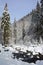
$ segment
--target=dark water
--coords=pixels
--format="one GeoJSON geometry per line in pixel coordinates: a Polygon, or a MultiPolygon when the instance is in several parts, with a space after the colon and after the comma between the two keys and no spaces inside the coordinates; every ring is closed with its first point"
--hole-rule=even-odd
{"type": "Polygon", "coordinates": [[[31,51],[26,52],[20,51],[17,53],[13,52],[12,55],[13,53],[13,57],[11,58],[15,59],[15,58],[19,59],[24,62],[31,63],[37,64],[36,63],[38,60],[41,61],[43,60],[43,55],[39,53],[35,55],[33,55],[31,51]],[[29,54],[29,55],[28,56],[28,54],[29,54]]]}
{"type": "Polygon", "coordinates": [[[39,61],[41,60],[36,61],[36,64],[32,62],[30,63],[25,62],[20,60],[21,59],[14,58],[16,59],[13,58],[12,53],[11,51],[4,51],[4,49],[1,49],[0,56],[0,65],[43,65],[43,60],[39,61]]]}

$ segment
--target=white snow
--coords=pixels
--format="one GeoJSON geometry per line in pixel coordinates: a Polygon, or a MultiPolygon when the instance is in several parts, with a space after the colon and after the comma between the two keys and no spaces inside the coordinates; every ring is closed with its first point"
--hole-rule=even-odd
{"type": "Polygon", "coordinates": [[[19,60],[15,59],[13,59],[11,58],[12,54],[12,52],[17,52],[18,54],[18,50],[16,50],[16,48],[18,49],[22,49],[20,50],[26,52],[26,50],[32,51],[34,55],[35,54],[39,52],[42,54],[43,54],[43,44],[35,45],[25,46],[27,45],[19,45],[15,44],[17,45],[12,45],[12,47],[9,46],[4,48],[4,46],[2,47],[1,43],[0,46],[0,51],[1,49],[0,58],[0,65],[15,65],[13,64],[18,65],[43,65],[43,61],[37,61],[36,64],[32,63],[28,63],[20,61],[21,57],[19,60]],[[5,48],[6,50],[9,49],[9,51],[8,52],[4,52],[5,48]]]}
{"type": "Polygon", "coordinates": [[[43,55],[43,44],[33,45],[35,44],[28,46],[25,45],[21,44],[23,45],[18,44],[12,45],[12,47],[9,47],[11,46],[5,48],[10,50],[10,51],[18,53],[20,51],[26,52],[26,50],[34,52],[33,53],[33,55],[40,53],[43,55]]]}

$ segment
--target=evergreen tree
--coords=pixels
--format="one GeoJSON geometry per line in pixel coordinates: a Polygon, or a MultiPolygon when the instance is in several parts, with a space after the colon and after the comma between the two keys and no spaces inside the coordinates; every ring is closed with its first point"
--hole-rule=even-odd
{"type": "Polygon", "coordinates": [[[3,40],[5,45],[9,43],[10,30],[10,21],[9,23],[10,19],[10,16],[8,12],[7,4],[6,2],[5,6],[2,18],[1,27],[3,31],[3,40]]]}
{"type": "Polygon", "coordinates": [[[25,25],[23,21],[22,31],[22,35],[23,45],[24,43],[25,31],[24,27],[25,25]]]}
{"type": "Polygon", "coordinates": [[[41,0],[41,13],[43,16],[43,0],[41,0]]]}
{"type": "Polygon", "coordinates": [[[43,39],[43,0],[41,0],[41,12],[40,16],[41,14],[40,19],[40,24],[42,29],[41,30],[41,36],[43,39]]]}
{"type": "Polygon", "coordinates": [[[36,9],[32,11],[32,23],[36,23],[35,24],[39,21],[40,15],[40,6],[39,2],[37,2],[36,9]]]}
{"type": "Polygon", "coordinates": [[[16,45],[17,35],[17,33],[16,26],[17,28],[16,23],[16,18],[14,21],[14,41],[16,45]]]}
{"type": "Polygon", "coordinates": [[[35,36],[39,43],[40,38],[41,34],[40,36],[41,30],[40,19],[40,6],[39,2],[37,2],[36,11],[36,24],[34,32],[35,32],[36,36],[35,36]]]}
{"type": "Polygon", "coordinates": [[[32,30],[34,38],[35,40],[36,38],[39,42],[40,36],[41,31],[40,33],[41,29],[40,20],[40,4],[37,2],[36,10],[34,11],[33,12],[32,16],[32,20],[33,32],[32,30]]]}

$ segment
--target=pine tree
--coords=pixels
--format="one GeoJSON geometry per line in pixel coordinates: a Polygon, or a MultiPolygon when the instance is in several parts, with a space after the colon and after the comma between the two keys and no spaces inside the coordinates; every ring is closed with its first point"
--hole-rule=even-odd
{"type": "Polygon", "coordinates": [[[40,36],[41,27],[40,22],[40,5],[38,1],[37,3],[36,9],[37,10],[33,11],[32,18],[33,29],[32,33],[33,32],[34,39],[37,39],[39,42],[40,36]]]}
{"type": "Polygon", "coordinates": [[[40,21],[40,6],[39,2],[37,2],[36,11],[36,23],[37,21],[35,29],[36,37],[36,38],[38,41],[39,43],[40,37],[41,28],[40,21]]]}
{"type": "Polygon", "coordinates": [[[5,45],[9,43],[10,30],[10,21],[9,23],[10,19],[10,16],[8,12],[7,4],[6,2],[5,6],[2,18],[1,27],[3,31],[3,40],[5,45]]]}
{"type": "Polygon", "coordinates": [[[17,28],[16,23],[16,19],[14,19],[14,41],[16,45],[17,35],[17,33],[16,26],[17,28]]]}
{"type": "Polygon", "coordinates": [[[36,9],[39,14],[40,12],[40,5],[38,1],[37,2],[36,9]]]}
{"type": "Polygon", "coordinates": [[[37,2],[36,9],[32,11],[32,23],[35,23],[36,25],[37,21],[39,21],[40,13],[40,6],[39,2],[37,2]]]}
{"type": "Polygon", "coordinates": [[[22,31],[22,35],[23,45],[24,43],[25,31],[24,27],[25,25],[23,21],[22,31]]]}
{"type": "Polygon", "coordinates": [[[41,12],[43,16],[43,0],[41,0],[40,4],[41,2],[41,12]]]}
{"type": "Polygon", "coordinates": [[[41,30],[41,36],[43,39],[43,0],[41,0],[41,9],[40,20],[40,24],[42,29],[41,30]]]}

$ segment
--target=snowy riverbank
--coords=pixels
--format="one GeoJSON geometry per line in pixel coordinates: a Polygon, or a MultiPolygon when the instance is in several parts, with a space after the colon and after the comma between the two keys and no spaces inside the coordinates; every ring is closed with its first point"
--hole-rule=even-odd
{"type": "Polygon", "coordinates": [[[4,48],[6,49],[10,49],[8,50],[14,52],[18,53],[20,51],[26,52],[26,50],[33,52],[33,55],[40,53],[43,55],[43,44],[36,45],[32,45],[32,44],[29,46],[16,44],[14,45],[10,45],[7,47],[4,48]]]}
{"type": "Polygon", "coordinates": [[[19,59],[15,59],[17,58],[14,59],[11,57],[13,57],[12,54],[13,52],[18,53],[19,51],[26,52],[26,50],[33,52],[33,55],[35,55],[39,53],[41,53],[43,56],[43,44],[35,45],[25,46],[27,45],[16,45],[18,44],[14,45],[10,45],[7,47],[5,47],[0,44],[0,51],[1,49],[0,56],[0,65],[6,65],[4,64],[9,65],[15,65],[13,64],[18,65],[24,65],[25,64],[26,65],[43,65],[43,60],[41,61],[38,60],[36,63],[37,64],[32,63],[34,62],[31,63],[23,62],[19,59]],[[5,63],[5,61],[6,61],[6,62],[5,63]],[[40,64],[39,63],[40,61],[40,64]]]}

